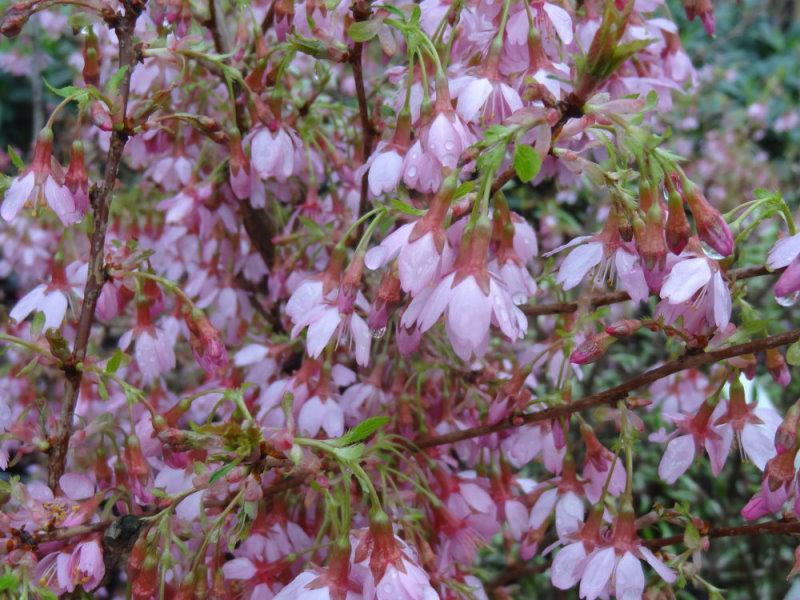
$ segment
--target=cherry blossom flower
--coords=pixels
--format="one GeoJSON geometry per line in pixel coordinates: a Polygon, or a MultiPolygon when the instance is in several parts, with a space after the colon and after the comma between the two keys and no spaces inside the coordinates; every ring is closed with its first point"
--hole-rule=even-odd
{"type": "Polygon", "coordinates": [[[53,132],[49,129],[42,130],[37,138],[32,165],[14,178],[6,191],[0,211],[0,215],[6,221],[13,221],[25,204],[32,203],[35,209],[46,203],[56,214],[64,226],[69,226],[80,220],[81,215],[75,204],[74,198],[64,183],[64,176],[61,168],[52,157],[53,132]]]}

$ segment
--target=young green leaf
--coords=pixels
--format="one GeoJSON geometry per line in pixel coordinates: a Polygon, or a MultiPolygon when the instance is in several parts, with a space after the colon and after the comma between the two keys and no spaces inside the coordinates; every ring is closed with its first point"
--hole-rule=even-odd
{"type": "Polygon", "coordinates": [[[514,155],[514,168],[518,178],[523,182],[527,183],[534,179],[541,169],[542,161],[541,157],[531,145],[517,144],[514,155]]]}
{"type": "Polygon", "coordinates": [[[364,440],[389,422],[389,418],[385,416],[376,416],[365,419],[355,427],[336,440],[332,440],[330,443],[338,447],[347,446],[364,440]]]}

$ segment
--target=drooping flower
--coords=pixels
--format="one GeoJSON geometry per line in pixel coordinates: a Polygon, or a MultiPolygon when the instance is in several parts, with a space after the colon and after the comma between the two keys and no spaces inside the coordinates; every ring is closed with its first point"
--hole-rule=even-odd
{"type": "Polygon", "coordinates": [[[397,257],[398,272],[402,289],[415,297],[433,281],[441,277],[451,269],[454,261],[454,253],[447,239],[443,226],[457,182],[455,175],[451,175],[443,183],[439,191],[431,201],[429,209],[423,217],[414,223],[405,224],[384,239],[380,245],[369,250],[365,256],[365,265],[372,270],[383,267],[397,257]]]}
{"type": "Polygon", "coordinates": [[[74,198],[64,183],[64,175],[61,167],[52,156],[53,133],[51,129],[45,128],[38,134],[32,164],[13,179],[5,194],[0,213],[3,219],[11,222],[26,204],[31,203],[35,209],[45,203],[56,213],[64,226],[69,226],[80,220],[81,215],[75,204],[74,198]]]}
{"type": "Polygon", "coordinates": [[[119,341],[120,349],[125,350],[133,341],[135,345],[134,356],[145,383],[149,383],[162,374],[170,371],[175,368],[176,360],[174,351],[175,337],[162,328],[154,326],[150,316],[150,306],[146,303],[140,302],[137,306],[137,323],[135,327],[124,334],[119,341]]]}
{"type": "Polygon", "coordinates": [[[502,282],[490,273],[487,267],[488,249],[491,231],[488,219],[483,219],[470,230],[466,231],[453,272],[446,276],[435,286],[430,286],[414,298],[402,318],[402,326],[409,327],[417,324],[421,332],[429,330],[444,313],[446,331],[456,354],[465,361],[473,355],[481,357],[488,348],[489,327],[493,323],[512,341],[523,337],[527,328],[527,318],[516,306],[502,282]]]}
{"type": "Polygon", "coordinates": [[[721,470],[729,453],[733,437],[732,428],[722,428],[714,424],[721,415],[724,408],[722,404],[713,405],[705,401],[695,415],[681,415],[669,416],[675,423],[677,428],[670,436],[658,468],[659,476],[669,484],[674,483],[691,465],[698,451],[704,447],[710,458],[712,471],[716,476],[721,470]]]}
{"type": "Polygon", "coordinates": [[[87,264],[73,263],[65,267],[59,259],[52,263],[50,283],[38,285],[19,300],[9,313],[9,317],[17,322],[21,322],[29,316],[32,312],[39,311],[43,313],[45,317],[43,328],[44,332],[51,328],[59,328],[63,322],[68,307],[74,297],[82,297],[84,284],[87,273],[87,264]]]}
{"type": "Polygon", "coordinates": [[[661,288],[660,295],[663,300],[658,309],[659,314],[664,315],[667,323],[672,323],[682,316],[684,320],[684,327],[692,333],[701,333],[707,329],[724,329],[730,321],[732,302],[729,289],[722,277],[718,263],[700,254],[686,251],[671,269],[661,288]]]}
{"type": "Polygon", "coordinates": [[[602,233],[592,236],[581,236],[545,254],[545,258],[568,248],[572,248],[560,265],[556,279],[565,291],[575,287],[594,269],[593,281],[594,285],[604,285],[607,281],[625,289],[634,301],[640,301],[648,297],[649,291],[640,259],[630,243],[623,241],[620,237],[615,217],[609,217],[602,233]]]}

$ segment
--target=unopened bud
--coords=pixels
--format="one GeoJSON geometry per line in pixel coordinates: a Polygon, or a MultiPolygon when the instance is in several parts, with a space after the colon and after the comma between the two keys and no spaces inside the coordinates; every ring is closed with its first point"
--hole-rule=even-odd
{"type": "Polygon", "coordinates": [[[783,355],[778,348],[771,348],[766,350],[766,358],[765,362],[768,370],[774,381],[785,388],[791,381],[791,374],[783,355]]]}
{"type": "Polygon", "coordinates": [[[610,335],[618,338],[627,337],[634,334],[641,328],[642,324],[640,320],[632,319],[625,319],[616,322],[606,327],[605,331],[610,335]]]}
{"type": "Polygon", "coordinates": [[[668,206],[668,215],[666,225],[666,242],[667,246],[672,253],[676,255],[680,254],[687,245],[691,232],[691,228],[685,213],[682,199],[672,185],[669,185],[668,206]]]}
{"type": "Polygon", "coordinates": [[[684,195],[694,218],[698,235],[701,240],[722,256],[728,256],[733,252],[734,242],[730,229],[719,211],[709,203],[698,187],[688,179],[684,177],[682,183],[684,195]]]}
{"type": "Polygon", "coordinates": [[[616,338],[604,332],[590,336],[574,350],[570,356],[570,362],[577,364],[587,364],[595,362],[604,356],[609,346],[615,342],[616,338]]]}

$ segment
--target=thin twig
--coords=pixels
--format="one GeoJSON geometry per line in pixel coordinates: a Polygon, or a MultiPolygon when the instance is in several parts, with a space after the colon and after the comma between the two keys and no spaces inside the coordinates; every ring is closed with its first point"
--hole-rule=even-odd
{"type": "MultiPolygon", "coordinates": [[[[700,535],[711,539],[733,537],[761,535],[767,534],[776,535],[800,535],[800,520],[781,520],[769,521],[738,526],[726,527],[713,527],[705,531],[700,530],[700,535]]],[[[645,546],[655,549],[682,543],[685,537],[681,534],[672,536],[642,541],[645,546]]]]}
{"type": "Polygon", "coordinates": [[[659,367],[652,369],[616,386],[585,397],[575,402],[547,408],[538,412],[512,415],[495,423],[486,424],[442,435],[423,437],[412,444],[419,448],[424,449],[482,436],[529,424],[557,419],[604,405],[610,405],[627,397],[629,393],[670,375],[684,370],[716,363],[729,358],[758,352],[790,344],[800,339],[800,329],[795,329],[787,332],[713,351],[684,355],[659,367]]]}
{"type": "Polygon", "coordinates": [[[85,359],[98,298],[106,279],[104,263],[105,242],[111,198],[125,146],[129,136],[128,127],[126,119],[131,77],[137,58],[134,42],[134,31],[136,22],[144,7],[144,2],[139,3],[135,0],[124,0],[125,13],[118,15],[112,25],[119,41],[118,59],[120,68],[126,68],[120,88],[119,120],[112,131],[102,184],[93,186],[90,195],[93,230],[91,235],[89,267],[71,360],[64,365],[66,384],[61,413],[55,436],[51,444],[48,478],[49,488],[56,490],[60,477],[64,473],[73,420],[83,373],[76,365],[85,359]]]}

